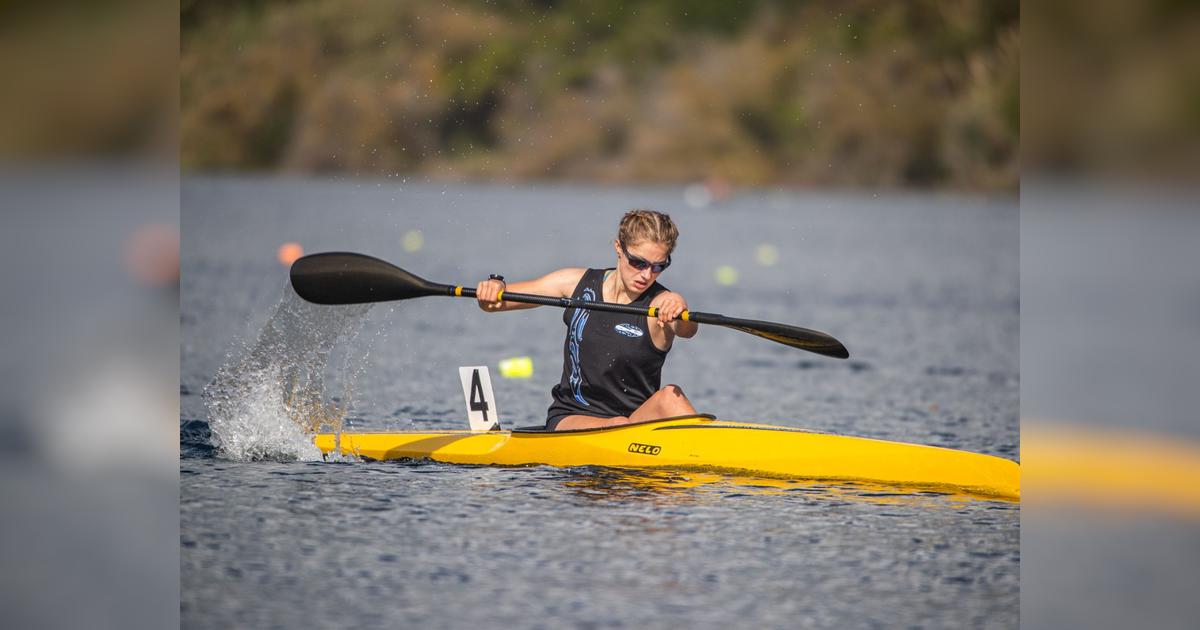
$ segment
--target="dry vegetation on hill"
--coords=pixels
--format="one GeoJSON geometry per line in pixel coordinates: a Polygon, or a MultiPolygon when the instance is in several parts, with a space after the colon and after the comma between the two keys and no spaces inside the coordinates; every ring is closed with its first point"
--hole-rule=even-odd
{"type": "Polygon", "coordinates": [[[364,175],[418,174],[451,179],[676,182],[718,177],[740,185],[920,186],[994,190],[1016,189],[1019,133],[1019,4],[984,0],[897,2],[683,2],[414,0],[402,3],[362,0],[261,1],[249,3],[185,2],[182,15],[181,128],[184,167],[193,170],[267,170],[364,175]]]}

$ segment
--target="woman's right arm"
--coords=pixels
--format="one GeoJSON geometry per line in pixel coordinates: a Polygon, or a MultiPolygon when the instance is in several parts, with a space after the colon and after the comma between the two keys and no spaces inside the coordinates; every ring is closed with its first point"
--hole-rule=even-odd
{"type": "Polygon", "coordinates": [[[555,297],[570,297],[586,270],[582,268],[565,268],[550,273],[537,279],[507,284],[497,280],[485,280],[478,283],[476,288],[478,306],[486,312],[496,312],[534,308],[538,305],[512,302],[497,301],[497,296],[501,290],[512,293],[522,293],[555,297]]]}

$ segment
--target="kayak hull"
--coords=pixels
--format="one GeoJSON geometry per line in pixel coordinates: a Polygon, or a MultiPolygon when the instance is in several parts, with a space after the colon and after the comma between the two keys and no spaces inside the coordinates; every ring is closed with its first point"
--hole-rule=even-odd
{"type": "Polygon", "coordinates": [[[318,434],[314,442],[324,453],[335,451],[378,460],[425,459],[454,464],[498,465],[601,466],[633,468],[666,468],[724,472],[732,474],[788,479],[858,481],[958,492],[1010,500],[1020,500],[1020,468],[1017,463],[1000,457],[944,448],[829,434],[762,424],[721,421],[708,415],[649,421],[607,428],[550,432],[531,430],[477,432],[460,431],[318,434]]]}

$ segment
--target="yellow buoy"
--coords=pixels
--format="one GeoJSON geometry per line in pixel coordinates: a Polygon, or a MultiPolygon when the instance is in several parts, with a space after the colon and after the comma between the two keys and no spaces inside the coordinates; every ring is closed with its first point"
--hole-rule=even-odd
{"type": "Polygon", "coordinates": [[[414,253],[419,251],[423,248],[424,242],[423,235],[420,230],[410,230],[403,235],[402,244],[404,250],[409,253],[414,253]]]}
{"type": "Polygon", "coordinates": [[[777,247],[771,244],[760,244],[756,251],[756,259],[759,264],[763,266],[772,266],[778,263],[779,259],[779,251],[777,247]]]}
{"type": "Polygon", "coordinates": [[[738,272],[734,267],[727,265],[722,265],[717,268],[714,273],[714,278],[719,285],[729,286],[735,284],[738,280],[738,272]]]}
{"type": "Polygon", "coordinates": [[[526,356],[509,358],[502,360],[499,364],[499,370],[502,376],[506,378],[531,378],[533,371],[533,363],[531,357],[526,356]]]}

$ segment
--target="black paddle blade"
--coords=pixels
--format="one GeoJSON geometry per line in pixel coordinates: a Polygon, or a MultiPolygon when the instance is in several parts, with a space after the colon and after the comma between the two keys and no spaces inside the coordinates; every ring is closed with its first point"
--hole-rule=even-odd
{"type": "Polygon", "coordinates": [[[722,325],[792,347],[835,358],[845,359],[849,357],[848,351],[842,343],[827,334],[812,330],[770,322],[765,322],[741,320],[733,320],[722,325]],[[742,325],[744,322],[751,324],[750,326],[742,325]]]}
{"type": "Polygon", "coordinates": [[[845,359],[849,357],[848,351],[842,343],[828,334],[809,329],[771,322],[733,318],[720,315],[700,313],[691,313],[690,319],[699,323],[718,325],[747,333],[792,347],[835,358],[845,359]]]}
{"type": "Polygon", "coordinates": [[[367,255],[344,252],[329,252],[304,256],[293,263],[290,272],[292,286],[299,296],[309,302],[326,305],[344,305],[399,300],[434,295],[446,295],[449,287],[429,282],[387,262],[367,255]]]}

